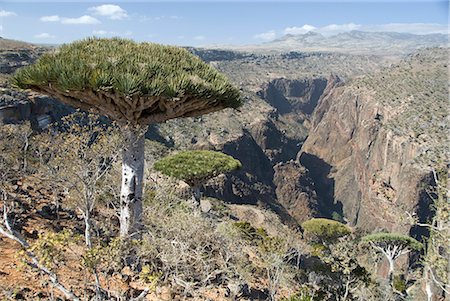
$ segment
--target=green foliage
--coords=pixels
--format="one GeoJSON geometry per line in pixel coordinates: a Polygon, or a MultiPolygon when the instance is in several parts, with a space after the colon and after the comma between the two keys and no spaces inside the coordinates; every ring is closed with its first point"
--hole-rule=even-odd
{"type": "Polygon", "coordinates": [[[145,96],[157,96],[165,98],[169,101],[189,95],[197,99],[215,99],[220,101],[224,107],[239,107],[241,102],[238,90],[231,85],[225,76],[186,50],[178,47],[147,43],[138,43],[128,40],[117,38],[109,39],[90,38],[64,45],[51,52],[44,54],[35,64],[22,68],[16,72],[13,78],[13,84],[21,88],[45,87],[51,85],[52,88],[64,93],[68,91],[82,91],[88,89],[95,91],[101,90],[119,94],[125,103],[125,97],[136,95],[145,96]]]}
{"type": "Polygon", "coordinates": [[[121,266],[122,257],[127,247],[124,243],[120,238],[113,238],[108,244],[104,244],[98,245],[86,250],[81,256],[81,261],[83,266],[90,270],[109,270],[107,269],[119,270],[121,266]]]}
{"type": "Polygon", "coordinates": [[[29,247],[27,251],[33,253],[38,259],[40,263],[48,268],[59,266],[64,260],[66,253],[67,248],[71,242],[75,242],[80,240],[80,236],[73,234],[70,230],[66,230],[66,229],[61,232],[57,233],[51,232],[40,234],[38,239],[29,247]]]}
{"type": "Polygon", "coordinates": [[[294,296],[289,296],[291,297],[281,299],[281,301],[313,301],[313,297],[309,295],[305,295],[301,296],[297,295],[292,295],[294,296]]]}
{"type": "Polygon", "coordinates": [[[86,252],[82,257],[82,265],[91,270],[95,269],[100,263],[103,255],[104,253],[104,248],[100,246],[96,246],[89,249],[88,248],[86,252]]]}
{"type": "Polygon", "coordinates": [[[396,290],[400,292],[405,292],[407,288],[407,285],[405,280],[399,275],[395,275],[393,278],[393,280],[392,284],[395,290],[396,290]]]}
{"type": "Polygon", "coordinates": [[[252,226],[249,222],[243,221],[239,221],[241,222],[237,222],[233,223],[233,226],[238,229],[243,238],[252,241],[260,241],[265,239],[268,238],[268,235],[264,228],[256,228],[252,226]]]}
{"type": "Polygon", "coordinates": [[[327,247],[320,243],[312,243],[312,246],[311,255],[315,256],[320,257],[327,251],[327,247]]]}
{"type": "Polygon", "coordinates": [[[154,273],[151,268],[150,265],[144,265],[141,270],[139,274],[139,279],[143,282],[147,284],[149,288],[153,289],[152,290],[156,288],[156,286],[162,275],[162,273],[154,273]]]}
{"type": "Polygon", "coordinates": [[[351,233],[351,230],[345,225],[337,221],[332,220],[323,218],[314,218],[309,220],[302,223],[302,227],[305,231],[308,236],[312,236],[313,240],[317,239],[321,241],[331,241],[336,239],[347,235],[351,233]]]}
{"type": "Polygon", "coordinates": [[[331,215],[331,218],[336,221],[343,223],[344,221],[344,220],[343,216],[339,213],[335,211],[333,211],[331,215]]]}
{"type": "Polygon", "coordinates": [[[243,221],[232,223],[234,228],[238,229],[239,232],[242,238],[257,246],[260,252],[264,254],[281,254],[285,251],[284,249],[285,245],[285,241],[279,237],[275,237],[269,236],[264,228],[256,228],[252,226],[249,222],[243,221]]]}
{"type": "Polygon", "coordinates": [[[173,155],[164,158],[154,163],[155,170],[159,171],[166,175],[171,176],[184,181],[191,186],[196,186],[201,184],[207,180],[223,173],[227,173],[237,169],[241,168],[241,163],[232,157],[219,152],[203,150],[196,150],[192,151],[183,151],[173,155]]]}
{"type": "Polygon", "coordinates": [[[362,242],[378,244],[379,245],[398,245],[402,246],[406,248],[407,247],[413,250],[418,250],[422,249],[423,245],[419,242],[413,238],[409,236],[397,233],[385,233],[377,233],[368,235],[362,238],[362,242]]]}

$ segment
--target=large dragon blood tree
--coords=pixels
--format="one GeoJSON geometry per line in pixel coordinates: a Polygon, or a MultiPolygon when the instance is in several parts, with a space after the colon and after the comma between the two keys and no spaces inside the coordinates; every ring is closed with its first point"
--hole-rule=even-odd
{"type": "Polygon", "coordinates": [[[18,87],[49,95],[68,105],[107,116],[118,123],[123,131],[124,138],[121,194],[120,235],[125,237],[138,233],[141,224],[144,160],[144,134],[149,124],[161,123],[174,118],[197,116],[227,108],[237,108],[242,104],[239,92],[225,77],[212,67],[206,64],[186,50],[181,48],[150,43],[139,43],[118,38],[108,39],[90,38],[62,46],[44,55],[34,64],[18,70],[13,78],[13,84],[18,87]]]}

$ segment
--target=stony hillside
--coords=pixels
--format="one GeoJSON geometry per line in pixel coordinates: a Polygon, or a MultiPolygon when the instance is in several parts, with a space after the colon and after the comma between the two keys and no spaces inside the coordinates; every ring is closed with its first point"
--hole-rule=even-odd
{"type": "MultiPolygon", "coordinates": [[[[47,48],[37,46],[23,42],[8,39],[4,39],[0,37],[0,74],[10,74],[16,70],[16,69],[35,61],[47,48]]],[[[4,75],[0,77],[0,83],[3,77],[4,80],[4,75]]]]}
{"type": "Polygon", "coordinates": [[[298,156],[300,162],[310,170],[318,191],[340,208],[345,218],[351,223],[368,229],[385,228],[405,231],[399,224],[398,217],[406,212],[417,212],[424,221],[429,213],[427,195],[423,190],[429,180],[430,169],[448,162],[448,135],[449,129],[448,116],[448,48],[424,49],[410,56],[398,64],[380,72],[350,81],[344,86],[333,89],[322,98],[313,115],[311,130],[298,156]]]}

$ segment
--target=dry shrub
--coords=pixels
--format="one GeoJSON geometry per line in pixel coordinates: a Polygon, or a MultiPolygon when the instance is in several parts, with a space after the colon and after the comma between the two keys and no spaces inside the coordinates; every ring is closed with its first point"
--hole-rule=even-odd
{"type": "Polygon", "coordinates": [[[144,234],[138,257],[144,266],[150,266],[151,271],[159,277],[161,284],[169,285],[175,290],[179,290],[184,295],[195,295],[201,288],[225,285],[232,279],[240,278],[239,267],[245,258],[239,248],[239,243],[227,231],[233,231],[231,225],[214,219],[205,217],[201,213],[193,211],[187,206],[185,201],[177,196],[175,183],[171,182],[163,188],[158,189],[156,193],[146,193],[154,199],[145,199],[145,225],[147,229],[144,234]]]}

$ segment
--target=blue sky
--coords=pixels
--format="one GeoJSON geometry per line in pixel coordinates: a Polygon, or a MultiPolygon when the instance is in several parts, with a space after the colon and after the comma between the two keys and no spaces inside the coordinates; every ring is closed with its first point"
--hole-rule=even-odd
{"type": "Polygon", "coordinates": [[[167,44],[200,46],[218,44],[253,44],[271,40],[286,34],[300,34],[313,30],[326,35],[330,35],[350,30],[407,32],[420,34],[448,32],[448,16],[449,10],[447,1],[381,1],[377,2],[361,1],[330,1],[326,2],[310,1],[297,2],[253,1],[242,2],[236,1],[167,1],[163,2],[137,1],[96,2],[88,1],[71,2],[67,1],[19,1],[0,1],[0,36],[37,43],[64,43],[90,36],[119,36],[141,41],[150,41],[167,44]]]}

